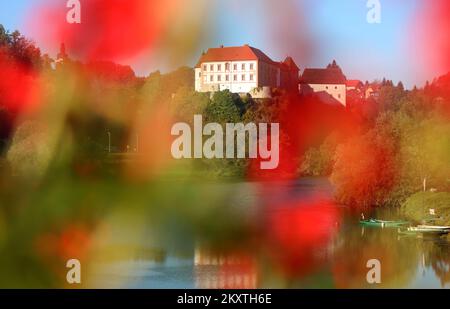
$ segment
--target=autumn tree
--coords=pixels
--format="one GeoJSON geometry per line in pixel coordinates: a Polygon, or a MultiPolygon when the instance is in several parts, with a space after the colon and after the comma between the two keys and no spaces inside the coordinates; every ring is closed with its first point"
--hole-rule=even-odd
{"type": "Polygon", "coordinates": [[[395,145],[389,137],[379,134],[374,129],[367,133],[353,138],[338,147],[336,152],[334,168],[331,177],[331,179],[336,188],[336,197],[339,202],[347,205],[368,207],[369,206],[380,206],[392,203],[390,194],[398,179],[397,161],[395,155],[395,145]]]}

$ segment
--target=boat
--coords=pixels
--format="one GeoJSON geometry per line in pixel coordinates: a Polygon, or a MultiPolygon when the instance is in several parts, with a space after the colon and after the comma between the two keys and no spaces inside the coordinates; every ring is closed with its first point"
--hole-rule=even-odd
{"type": "Polygon", "coordinates": [[[365,220],[360,220],[360,224],[365,226],[382,227],[382,228],[387,227],[398,227],[407,225],[410,223],[407,221],[392,221],[386,220],[372,219],[369,219],[365,220]]]}
{"type": "Polygon", "coordinates": [[[409,230],[403,229],[405,230],[399,229],[398,232],[399,235],[414,236],[420,237],[431,236],[441,236],[446,234],[448,234],[444,232],[444,233],[438,230],[433,231],[429,230],[430,231],[422,232],[409,230]]]}
{"type": "Polygon", "coordinates": [[[450,230],[440,229],[430,228],[418,227],[411,227],[407,228],[408,231],[422,233],[433,233],[433,232],[448,233],[449,231],[450,230]]]}
{"type": "Polygon", "coordinates": [[[443,226],[427,225],[418,225],[417,228],[427,229],[438,230],[449,230],[450,232],[450,226],[443,226]]]}
{"type": "Polygon", "coordinates": [[[400,234],[407,235],[413,235],[432,236],[438,236],[445,235],[449,233],[450,233],[450,228],[446,227],[438,226],[432,226],[421,225],[413,227],[409,227],[403,230],[402,229],[398,229],[398,233],[400,234]]]}

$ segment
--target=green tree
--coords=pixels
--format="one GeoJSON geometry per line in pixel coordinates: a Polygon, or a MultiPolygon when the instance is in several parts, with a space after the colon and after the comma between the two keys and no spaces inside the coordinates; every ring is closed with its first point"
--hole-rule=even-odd
{"type": "Polygon", "coordinates": [[[369,205],[399,205],[409,196],[417,191],[426,190],[432,187],[442,190],[448,189],[448,180],[450,176],[450,127],[447,117],[433,101],[421,91],[399,94],[399,89],[395,90],[389,87],[383,87],[391,94],[384,99],[390,98],[386,103],[386,110],[379,115],[369,132],[339,147],[336,156],[336,162],[332,175],[332,179],[337,188],[337,197],[341,202],[369,205]]]}
{"type": "Polygon", "coordinates": [[[26,68],[31,69],[41,69],[43,65],[40,49],[36,47],[34,43],[28,39],[23,36],[19,31],[15,31],[10,33],[0,24],[0,56],[2,55],[8,57],[10,61],[13,61],[21,65],[26,68]]]}
{"type": "Polygon", "coordinates": [[[187,122],[189,123],[193,121],[193,117],[196,113],[202,115],[209,103],[209,95],[206,93],[202,93],[196,92],[189,87],[183,86],[177,90],[172,99],[170,104],[170,108],[172,113],[175,117],[181,121],[187,122]]]}
{"type": "Polygon", "coordinates": [[[228,89],[223,91],[215,92],[211,100],[206,108],[205,113],[206,121],[211,122],[217,122],[222,124],[227,122],[236,123],[242,121],[242,115],[244,108],[243,102],[238,95],[231,93],[228,89]]]}
{"type": "Polygon", "coordinates": [[[421,189],[426,190],[432,187],[443,189],[447,187],[446,181],[450,176],[450,124],[437,116],[415,123],[408,131],[404,132],[402,139],[401,156],[404,167],[404,178],[410,182],[412,188],[416,191],[421,189]]]}
{"type": "Polygon", "coordinates": [[[8,143],[12,129],[13,124],[11,120],[11,115],[9,111],[4,107],[0,106],[0,155],[2,155],[8,143]]]}
{"type": "Polygon", "coordinates": [[[395,87],[390,84],[387,81],[385,86],[381,87],[378,100],[378,103],[380,107],[381,111],[391,110],[395,110],[399,108],[399,104],[397,103],[401,102],[401,100],[406,94],[404,90],[399,87],[395,87]]]}
{"type": "Polygon", "coordinates": [[[162,96],[162,76],[158,70],[157,72],[151,73],[147,79],[146,80],[141,90],[141,100],[147,103],[152,103],[162,96]]]}
{"type": "Polygon", "coordinates": [[[339,139],[337,134],[333,133],[328,136],[319,148],[313,147],[307,150],[304,155],[300,169],[301,175],[316,176],[328,176],[332,173],[334,164],[336,149],[337,148],[339,139]]]}
{"type": "Polygon", "coordinates": [[[48,133],[44,125],[34,121],[26,121],[18,127],[14,135],[11,146],[7,154],[7,159],[15,175],[31,179],[34,177],[39,177],[43,175],[50,161],[52,155],[49,143],[48,133]]]}
{"type": "Polygon", "coordinates": [[[277,122],[279,114],[279,105],[277,101],[273,99],[269,100],[261,100],[255,101],[248,98],[245,107],[245,112],[243,116],[244,123],[245,122],[264,123],[268,123],[277,122]]]}

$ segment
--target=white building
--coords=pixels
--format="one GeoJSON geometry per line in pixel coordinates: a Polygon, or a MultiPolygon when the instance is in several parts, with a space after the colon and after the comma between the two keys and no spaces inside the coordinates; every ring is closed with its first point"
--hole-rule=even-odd
{"type": "Polygon", "coordinates": [[[346,78],[339,66],[338,66],[334,60],[333,63],[329,65],[324,69],[305,69],[300,82],[300,93],[304,95],[315,94],[325,103],[334,104],[340,104],[346,107],[346,95],[347,89],[346,82],[346,78]]]}
{"type": "Polygon", "coordinates": [[[298,81],[298,68],[290,57],[281,63],[273,61],[260,50],[245,44],[244,46],[211,48],[205,53],[203,53],[195,68],[195,90],[199,92],[209,92],[226,90],[227,89],[234,93],[249,93],[257,89],[261,89],[265,87],[274,88],[287,88],[290,86],[296,88],[298,81]]]}

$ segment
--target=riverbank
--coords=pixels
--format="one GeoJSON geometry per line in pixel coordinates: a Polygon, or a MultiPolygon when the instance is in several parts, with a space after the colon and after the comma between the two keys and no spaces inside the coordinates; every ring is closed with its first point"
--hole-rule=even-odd
{"type": "Polygon", "coordinates": [[[433,217],[430,214],[430,209],[434,209],[436,215],[439,219],[436,220],[435,224],[440,225],[450,225],[450,192],[418,192],[409,197],[402,206],[401,209],[403,214],[410,219],[419,222],[423,219],[433,217]]]}

